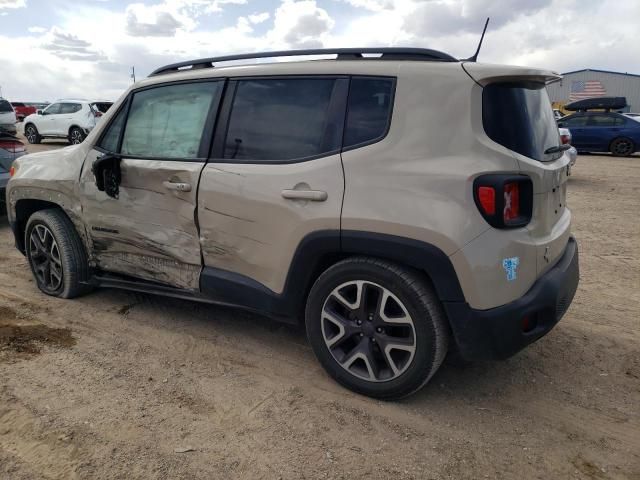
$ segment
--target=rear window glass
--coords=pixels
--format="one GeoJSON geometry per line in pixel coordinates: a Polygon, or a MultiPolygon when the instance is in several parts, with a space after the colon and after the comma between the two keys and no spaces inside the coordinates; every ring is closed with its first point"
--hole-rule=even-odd
{"type": "Polygon", "coordinates": [[[559,133],[549,98],[544,84],[535,82],[519,82],[515,83],[494,83],[483,88],[483,123],[485,131],[492,140],[515,152],[539,161],[548,161],[556,159],[562,156],[562,152],[551,154],[544,154],[545,149],[560,145],[559,133]]]}
{"type": "Polygon", "coordinates": [[[348,110],[344,138],[344,148],[366,143],[371,143],[382,138],[386,133],[389,123],[391,113],[393,96],[393,79],[365,78],[354,77],[351,81],[348,103],[348,110]]]}
{"type": "Polygon", "coordinates": [[[248,161],[282,161],[305,158],[328,153],[339,149],[339,137],[331,132],[329,107],[335,83],[335,79],[295,79],[260,79],[239,81],[231,114],[223,158],[248,161]]]}
{"type": "Polygon", "coordinates": [[[4,100],[0,100],[0,113],[14,112],[13,111],[13,109],[11,105],[8,101],[4,100]]]}

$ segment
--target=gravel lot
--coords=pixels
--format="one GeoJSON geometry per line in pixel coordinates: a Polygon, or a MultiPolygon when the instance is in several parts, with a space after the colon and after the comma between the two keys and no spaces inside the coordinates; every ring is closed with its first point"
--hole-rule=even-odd
{"type": "Polygon", "coordinates": [[[97,478],[241,478],[290,479],[309,478],[480,479],[485,478],[594,479],[640,479],[640,221],[640,156],[627,159],[581,155],[570,179],[569,207],[574,211],[574,231],[580,244],[582,281],[574,302],[562,322],[545,338],[506,362],[477,364],[464,368],[446,364],[423,391],[402,402],[386,403],[354,395],[332,382],[317,364],[301,330],[280,325],[255,316],[226,309],[120,291],[102,290],[71,302],[46,297],[37,291],[25,260],[15,249],[5,217],[0,220],[0,479],[97,478]]]}

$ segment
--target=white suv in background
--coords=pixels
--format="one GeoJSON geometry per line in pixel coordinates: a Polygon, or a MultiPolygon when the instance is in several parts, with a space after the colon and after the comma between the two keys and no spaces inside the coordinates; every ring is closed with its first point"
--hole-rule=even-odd
{"type": "Polygon", "coordinates": [[[0,131],[3,130],[15,134],[16,132],[16,115],[12,106],[10,102],[0,97],[0,131]]]}
{"type": "Polygon", "coordinates": [[[99,101],[93,101],[74,99],[62,99],[51,104],[47,108],[29,116],[24,119],[24,133],[29,143],[34,144],[40,143],[43,138],[67,138],[71,144],[80,144],[95,126],[100,117],[108,110],[113,102],[99,101]]]}

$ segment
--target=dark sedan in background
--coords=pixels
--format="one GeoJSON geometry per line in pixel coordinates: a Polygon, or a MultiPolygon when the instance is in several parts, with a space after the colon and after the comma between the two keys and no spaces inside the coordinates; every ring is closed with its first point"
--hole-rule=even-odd
{"type": "Polygon", "coordinates": [[[558,126],[570,129],[572,136],[572,145],[580,152],[609,152],[618,156],[628,156],[640,149],[640,122],[624,115],[612,112],[588,111],[584,112],[578,112],[562,118],[558,122],[558,126]]]}
{"type": "Polygon", "coordinates": [[[25,145],[16,136],[0,128],[0,206],[2,209],[0,215],[4,215],[5,212],[4,207],[6,186],[10,177],[10,168],[14,160],[26,154],[25,145]]]}

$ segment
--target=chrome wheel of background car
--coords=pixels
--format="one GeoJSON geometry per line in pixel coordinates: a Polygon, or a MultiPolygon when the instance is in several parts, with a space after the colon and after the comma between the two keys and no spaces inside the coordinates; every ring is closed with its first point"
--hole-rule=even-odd
{"type": "Polygon", "coordinates": [[[75,128],[71,130],[70,138],[71,142],[70,143],[75,145],[78,144],[82,143],[84,139],[84,136],[81,130],[75,128]]]}
{"type": "Polygon", "coordinates": [[[413,320],[404,304],[389,290],[373,282],[357,280],[344,283],[333,290],[324,303],[321,314],[322,334],[326,346],[340,366],[356,377],[373,382],[382,382],[392,380],[403,374],[411,364],[416,348],[416,335],[413,320]]]}
{"type": "Polygon", "coordinates": [[[56,292],[61,288],[63,280],[63,271],[59,248],[57,243],[51,231],[44,225],[38,224],[32,229],[29,240],[29,256],[32,267],[38,282],[42,288],[48,292],[56,292]]]}
{"type": "Polygon", "coordinates": [[[612,142],[611,147],[611,151],[614,155],[621,156],[627,156],[632,154],[634,150],[634,144],[632,140],[625,138],[617,138],[612,142]]]}
{"type": "Polygon", "coordinates": [[[25,132],[25,135],[29,143],[33,144],[36,143],[37,137],[37,132],[34,126],[28,126],[25,132]]]}

